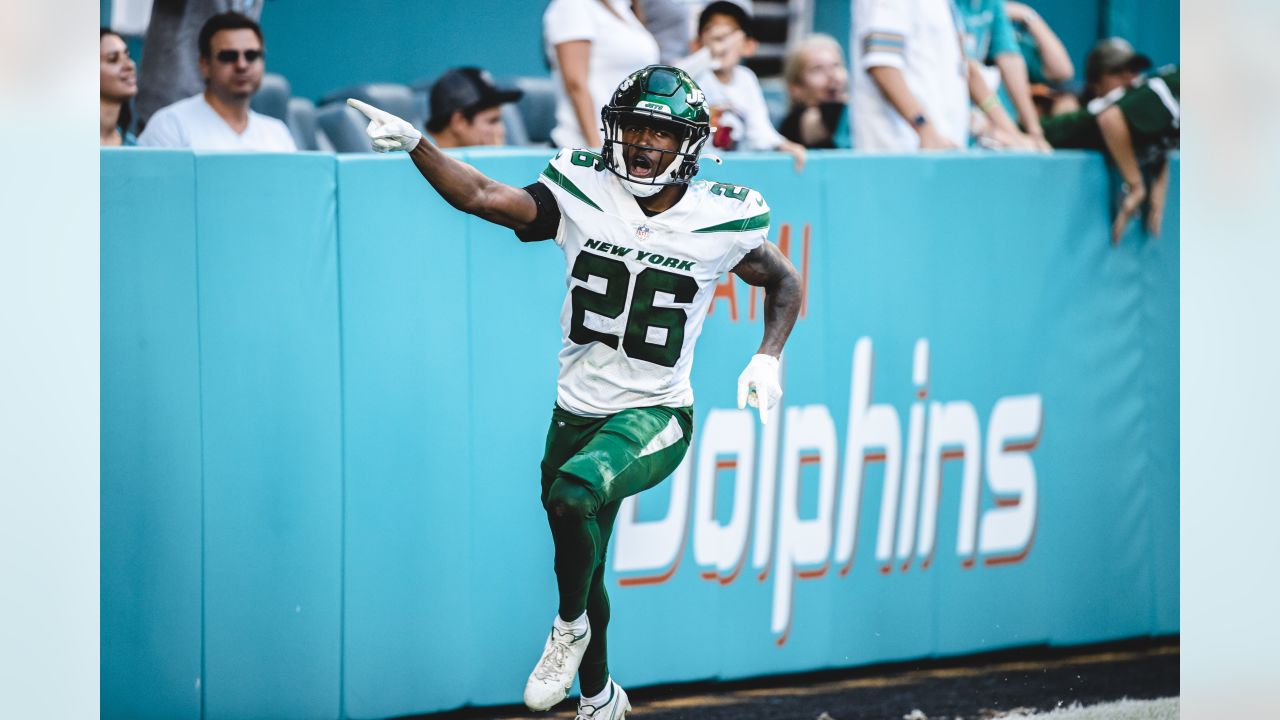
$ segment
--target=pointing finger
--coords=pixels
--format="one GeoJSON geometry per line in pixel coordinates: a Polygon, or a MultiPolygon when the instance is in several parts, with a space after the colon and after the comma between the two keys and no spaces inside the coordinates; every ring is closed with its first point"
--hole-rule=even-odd
{"type": "Polygon", "coordinates": [[[347,104],[356,109],[372,120],[379,120],[385,114],[384,111],[378,109],[360,100],[353,98],[347,98],[347,104]]]}

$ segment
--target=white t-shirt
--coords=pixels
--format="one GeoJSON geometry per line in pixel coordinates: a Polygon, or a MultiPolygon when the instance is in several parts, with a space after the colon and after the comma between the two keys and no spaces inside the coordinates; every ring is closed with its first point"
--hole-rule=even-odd
{"type": "Polygon", "coordinates": [[[591,42],[587,83],[593,106],[593,121],[600,127],[600,110],[608,103],[617,87],[630,73],[659,61],[658,44],[632,12],[627,0],[552,0],[543,15],[544,48],[552,67],[552,76],[556,90],[556,125],[551,134],[552,142],[561,147],[582,147],[587,144],[563,81],[554,47],[567,41],[586,40],[591,42]]]}
{"type": "Polygon", "coordinates": [[[701,72],[694,78],[703,92],[713,116],[713,125],[732,121],[741,123],[742,127],[732,129],[733,138],[739,150],[774,150],[785,140],[772,125],[765,99],[757,77],[749,68],[739,65],[734,67],[729,84],[722,83],[712,71],[701,72]]]}
{"type": "Polygon", "coordinates": [[[695,345],[719,280],[753,250],[768,240],[769,208],[760,194],[749,188],[704,180],[692,180],[682,198],[672,208],[651,217],[645,215],[632,195],[615,174],[604,169],[600,156],[590,151],[562,149],[538,178],[553,194],[561,213],[555,241],[565,253],[567,294],[560,314],[563,332],[557,402],[565,410],[581,416],[602,417],[629,408],[651,406],[685,407],[694,403],[690,377],[695,345]]]}
{"type": "Polygon", "coordinates": [[[242,133],[236,133],[212,108],[201,93],[179,101],[160,109],[153,115],[138,140],[139,146],[175,148],[188,148],[196,150],[259,151],[291,152],[297,149],[292,136],[286,125],[277,119],[250,110],[247,126],[242,133]]]}
{"type": "Polygon", "coordinates": [[[919,141],[916,132],[887,99],[867,72],[868,68],[886,66],[900,68],[908,87],[921,104],[928,119],[942,135],[962,148],[969,146],[969,98],[965,58],[961,42],[961,27],[950,0],[855,0],[853,8],[853,40],[852,112],[855,149],[861,150],[903,152],[919,150],[919,141]]]}

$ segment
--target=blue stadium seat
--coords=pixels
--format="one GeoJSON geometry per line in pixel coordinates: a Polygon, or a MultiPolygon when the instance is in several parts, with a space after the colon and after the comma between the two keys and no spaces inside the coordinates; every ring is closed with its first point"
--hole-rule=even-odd
{"type": "Polygon", "coordinates": [[[509,79],[499,84],[503,86],[513,86],[523,91],[524,95],[516,104],[523,122],[528,144],[540,146],[551,145],[550,134],[555,125],[556,99],[554,81],[548,77],[521,76],[509,79]]]}
{"type": "Polygon", "coordinates": [[[344,103],[349,98],[356,98],[404,119],[408,121],[421,130],[426,120],[425,107],[415,100],[413,90],[407,85],[391,83],[367,83],[346,87],[330,92],[321,99],[320,104],[325,106],[331,103],[344,103]]]}
{"type": "Polygon", "coordinates": [[[331,102],[323,105],[316,110],[316,120],[335,152],[345,153],[364,152],[373,152],[369,139],[365,132],[368,121],[360,112],[346,105],[345,98],[340,101],[331,102]]]}
{"type": "Polygon", "coordinates": [[[789,110],[790,101],[785,84],[781,78],[768,78],[760,81],[762,90],[771,121],[777,129],[789,110]]]}
{"type": "Polygon", "coordinates": [[[504,125],[505,143],[510,146],[526,146],[531,144],[520,112],[517,106],[511,102],[500,107],[501,117],[504,125]]]}
{"type": "Polygon", "coordinates": [[[290,84],[284,76],[274,73],[265,73],[259,90],[251,99],[251,109],[257,112],[287,122],[288,105],[291,94],[290,84]]]}
{"type": "Polygon", "coordinates": [[[299,150],[320,150],[315,105],[307,98],[293,97],[288,100],[286,117],[285,121],[293,136],[299,150]]]}

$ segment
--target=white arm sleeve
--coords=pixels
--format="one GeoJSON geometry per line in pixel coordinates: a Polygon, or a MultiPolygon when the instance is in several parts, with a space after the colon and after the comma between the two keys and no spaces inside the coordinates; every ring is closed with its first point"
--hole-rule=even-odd
{"type": "Polygon", "coordinates": [[[880,66],[904,68],[904,54],[909,32],[909,20],[906,9],[907,3],[902,0],[858,0],[854,6],[855,45],[851,51],[862,55],[864,66],[868,68],[880,66]]]}
{"type": "Polygon", "coordinates": [[[577,40],[595,41],[596,29],[591,17],[592,8],[590,4],[599,0],[553,0],[543,13],[543,34],[548,48],[552,48],[562,43],[577,40]]]}

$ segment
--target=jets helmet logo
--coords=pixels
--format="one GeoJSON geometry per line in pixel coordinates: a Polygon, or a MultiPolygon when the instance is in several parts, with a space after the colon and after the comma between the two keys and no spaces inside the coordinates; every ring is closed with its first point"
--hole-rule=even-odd
{"type": "Polygon", "coordinates": [[[691,89],[686,98],[687,105],[696,106],[704,104],[705,98],[703,92],[696,87],[691,89]]]}

